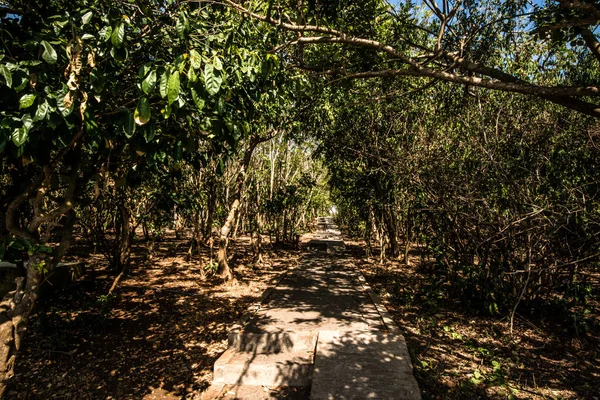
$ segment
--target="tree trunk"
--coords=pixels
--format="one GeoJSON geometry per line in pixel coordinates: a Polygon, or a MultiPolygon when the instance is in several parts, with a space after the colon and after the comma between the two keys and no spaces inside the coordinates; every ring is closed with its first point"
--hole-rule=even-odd
{"type": "Polygon", "coordinates": [[[17,353],[21,346],[21,341],[26,329],[30,314],[39,295],[43,269],[50,271],[59,263],[70,247],[73,240],[72,234],[76,215],[73,209],[69,209],[64,217],[62,237],[59,245],[54,251],[50,261],[45,253],[34,254],[26,263],[27,278],[20,277],[16,279],[16,290],[5,295],[0,304],[0,398],[3,397],[8,382],[14,374],[14,366],[17,353]]]}
{"type": "Polygon", "coordinates": [[[367,259],[371,257],[372,253],[371,242],[371,225],[372,223],[370,218],[371,216],[371,212],[370,209],[366,216],[365,227],[364,238],[366,246],[366,255],[367,259]]]}
{"type": "Polygon", "coordinates": [[[203,237],[205,244],[208,244],[212,236],[212,227],[214,220],[214,213],[216,206],[216,184],[211,180],[209,184],[209,188],[207,209],[207,213],[206,220],[204,228],[203,237]]]}
{"type": "Polygon", "coordinates": [[[226,280],[229,280],[233,278],[233,273],[227,262],[227,250],[229,237],[234,218],[240,204],[240,199],[235,199],[231,207],[227,218],[224,224],[221,229],[219,242],[218,263],[219,265],[217,273],[226,280]]]}
{"type": "Polygon", "coordinates": [[[27,262],[27,281],[22,277],[17,278],[17,286],[16,291],[10,292],[5,296],[0,303],[0,398],[4,395],[8,382],[14,374],[14,367],[17,353],[21,346],[21,340],[26,329],[28,318],[39,295],[40,285],[42,277],[38,266],[44,260],[39,256],[34,256],[27,262]]]}
{"type": "Polygon", "coordinates": [[[397,240],[396,227],[395,222],[389,206],[383,210],[383,222],[386,228],[388,236],[388,240],[390,248],[390,256],[395,259],[398,255],[398,244],[397,240]]]}
{"type": "Polygon", "coordinates": [[[242,191],[246,177],[246,171],[250,163],[252,156],[254,150],[259,143],[265,140],[255,136],[251,138],[248,148],[244,154],[240,168],[240,172],[236,179],[234,191],[232,195],[233,200],[230,207],[228,215],[220,231],[218,259],[218,267],[217,274],[227,280],[233,279],[233,273],[227,262],[227,250],[229,237],[231,233],[231,228],[241,204],[241,197],[242,191]]]}
{"type": "Polygon", "coordinates": [[[115,266],[115,270],[118,272],[125,270],[129,262],[131,250],[132,230],[130,218],[130,212],[128,208],[121,204],[119,207],[119,215],[115,218],[119,221],[116,225],[117,242],[115,248],[117,253],[114,258],[115,266]]]}

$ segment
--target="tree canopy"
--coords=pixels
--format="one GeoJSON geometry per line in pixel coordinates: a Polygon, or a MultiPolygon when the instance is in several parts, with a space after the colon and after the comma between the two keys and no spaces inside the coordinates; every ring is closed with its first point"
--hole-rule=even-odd
{"type": "Polygon", "coordinates": [[[508,316],[511,325],[516,312],[524,303],[530,310],[559,309],[565,319],[572,318],[577,333],[591,329],[585,306],[592,293],[591,271],[598,271],[600,208],[599,144],[600,44],[596,37],[600,20],[600,3],[589,0],[530,0],[309,1],[47,0],[0,0],[0,261],[16,262],[22,270],[15,289],[0,303],[0,396],[11,375],[27,319],[36,302],[43,279],[57,267],[75,240],[86,240],[105,256],[115,280],[109,294],[130,271],[132,243],[142,240],[149,254],[167,229],[191,232],[188,255],[203,264],[203,275],[234,279],[236,263],[228,250],[229,240],[239,234],[249,234],[255,259],[260,262],[266,237],[272,246],[295,246],[315,217],[337,206],[338,220],[348,234],[363,239],[367,254],[409,263],[409,251],[417,248],[440,297],[456,299],[476,313],[508,316]],[[200,255],[209,248],[207,261],[200,255]]]}

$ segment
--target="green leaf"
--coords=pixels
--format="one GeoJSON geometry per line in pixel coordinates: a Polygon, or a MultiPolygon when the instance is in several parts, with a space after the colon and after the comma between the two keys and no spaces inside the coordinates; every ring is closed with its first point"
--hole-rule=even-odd
{"type": "Polygon", "coordinates": [[[122,47],[125,37],[125,26],[123,22],[119,20],[112,31],[111,38],[112,45],[118,48],[122,47]]]}
{"type": "Polygon", "coordinates": [[[122,62],[126,61],[128,57],[128,51],[126,48],[122,47],[121,48],[117,47],[113,47],[110,51],[111,56],[117,61],[122,62]]]}
{"type": "Polygon", "coordinates": [[[83,34],[81,39],[85,41],[86,40],[94,39],[95,37],[94,35],[86,33],[87,34],[83,34]]]}
{"type": "Polygon", "coordinates": [[[191,92],[193,100],[197,107],[199,111],[202,111],[205,105],[205,100],[200,97],[196,89],[192,87],[190,90],[191,90],[191,92]]]}
{"type": "Polygon", "coordinates": [[[155,136],[155,127],[153,123],[147,124],[144,130],[144,137],[146,141],[146,142],[150,142],[155,136]]]}
{"type": "Polygon", "coordinates": [[[30,114],[24,114],[21,119],[21,120],[23,123],[26,130],[28,131],[32,128],[33,124],[33,120],[30,114]]]}
{"type": "Polygon", "coordinates": [[[151,70],[142,82],[142,89],[145,94],[149,94],[152,90],[153,91],[156,86],[157,81],[157,77],[156,70],[151,70]]]}
{"type": "Polygon", "coordinates": [[[191,67],[188,71],[188,79],[190,83],[195,83],[197,80],[197,76],[194,69],[192,68],[191,67]]]}
{"type": "Polygon", "coordinates": [[[139,68],[138,75],[140,79],[142,79],[146,77],[151,70],[152,69],[152,65],[151,63],[147,63],[145,64],[139,68]]]}
{"type": "Polygon", "coordinates": [[[33,121],[43,121],[47,114],[49,109],[49,105],[47,101],[42,102],[44,103],[39,104],[35,115],[33,119],[33,121]]]}
{"type": "Polygon", "coordinates": [[[13,80],[14,82],[13,88],[17,93],[22,91],[29,85],[30,81],[29,75],[22,72],[24,71],[17,71],[20,73],[15,75],[13,80]]]}
{"type": "Polygon", "coordinates": [[[168,86],[168,102],[170,106],[177,98],[178,98],[180,89],[180,82],[179,73],[180,72],[176,71],[169,77],[168,86]]]}
{"type": "Polygon", "coordinates": [[[129,139],[132,137],[135,132],[135,123],[133,114],[130,112],[128,112],[124,119],[123,124],[123,131],[126,137],[129,139]]]}
{"type": "Polygon", "coordinates": [[[52,254],[52,248],[48,246],[44,245],[33,245],[30,250],[32,253],[33,254],[42,252],[48,254],[52,254]]]}
{"type": "Polygon", "coordinates": [[[190,60],[192,68],[196,69],[200,69],[201,67],[201,55],[194,49],[193,48],[190,52],[190,60]]]}
{"type": "Polygon", "coordinates": [[[219,57],[215,56],[214,61],[213,59],[213,64],[215,69],[220,71],[224,68],[223,67],[221,60],[220,61],[219,57]]]}
{"type": "Polygon", "coordinates": [[[0,75],[1,73],[8,87],[12,87],[12,81],[13,83],[12,76],[12,75],[9,69],[4,65],[0,65],[0,75]]]}
{"type": "Polygon", "coordinates": [[[57,54],[53,47],[52,48],[51,44],[46,41],[41,41],[41,45],[43,48],[42,58],[45,61],[49,64],[55,64],[57,61],[57,54]]]}
{"type": "Polygon", "coordinates": [[[90,109],[88,107],[85,112],[85,117],[84,121],[85,129],[88,134],[96,134],[98,131],[98,124],[93,115],[90,113],[90,109]]]}
{"type": "Polygon", "coordinates": [[[112,35],[112,31],[113,31],[111,26],[104,26],[99,32],[99,36],[104,42],[109,41],[112,35]]]}
{"type": "Polygon", "coordinates": [[[19,102],[19,108],[21,109],[25,109],[33,105],[37,96],[34,94],[27,94],[23,96],[22,96],[19,102]]]}
{"type": "Polygon", "coordinates": [[[176,30],[178,35],[181,40],[185,39],[185,35],[186,31],[185,29],[185,25],[181,18],[179,18],[176,22],[176,30]]]}
{"type": "Polygon", "coordinates": [[[179,15],[179,17],[176,22],[176,30],[180,39],[185,39],[186,34],[190,29],[190,24],[188,19],[185,13],[181,12],[179,15]]]}
{"type": "Polygon", "coordinates": [[[222,78],[214,74],[214,68],[212,64],[206,64],[205,67],[204,72],[205,86],[208,93],[213,96],[219,92],[222,82],[222,78]]]}
{"type": "Polygon", "coordinates": [[[165,119],[168,119],[170,117],[172,109],[171,108],[170,104],[166,104],[165,109],[163,111],[163,115],[165,119]]]}
{"type": "Polygon", "coordinates": [[[160,86],[159,88],[162,99],[163,98],[167,97],[168,93],[169,81],[169,73],[170,72],[166,71],[161,75],[160,82],[160,86]]]}
{"type": "Polygon", "coordinates": [[[91,11],[89,11],[83,15],[82,18],[82,25],[85,25],[89,23],[93,15],[93,12],[91,11]]]}
{"type": "Polygon", "coordinates": [[[150,121],[151,117],[151,111],[150,104],[147,98],[145,96],[139,100],[136,109],[134,113],[134,120],[137,125],[144,125],[150,121]]]}
{"type": "Polygon", "coordinates": [[[14,130],[11,137],[13,143],[18,147],[22,146],[27,140],[29,131],[24,127],[21,127],[14,130]]]}

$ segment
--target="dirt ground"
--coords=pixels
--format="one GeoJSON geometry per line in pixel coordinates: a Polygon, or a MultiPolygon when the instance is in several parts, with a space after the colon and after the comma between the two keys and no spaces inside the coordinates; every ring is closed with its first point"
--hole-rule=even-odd
{"type": "MultiPolygon", "coordinates": [[[[264,264],[253,265],[248,238],[233,240],[231,254],[235,254],[236,282],[225,284],[216,278],[202,279],[201,272],[208,258],[187,260],[188,240],[177,240],[171,235],[157,245],[151,261],[141,245],[135,248],[132,272],[119,286],[112,296],[106,296],[114,278],[114,274],[107,274],[105,258],[80,245],[71,260],[85,259],[95,270],[95,276],[53,291],[38,303],[17,362],[16,374],[9,387],[6,399],[195,399],[211,384],[213,363],[225,349],[228,329],[277,276],[302,255],[294,248],[267,251],[264,264]]],[[[430,275],[417,254],[412,257],[410,267],[399,263],[365,259],[362,243],[348,242],[349,253],[404,332],[424,399],[600,399],[600,340],[597,302],[590,305],[594,319],[589,333],[577,336],[568,326],[558,325],[548,316],[535,319],[517,316],[513,338],[509,336],[507,317],[487,317],[470,314],[450,299],[432,296],[430,275]]]]}
{"type": "Polygon", "coordinates": [[[596,300],[586,306],[591,310],[588,322],[589,332],[576,332],[571,323],[558,322],[551,314],[528,318],[518,314],[514,322],[513,336],[509,336],[509,322],[506,316],[489,317],[474,314],[464,310],[459,302],[445,296],[434,288],[426,265],[416,252],[411,252],[410,266],[394,261],[365,260],[362,243],[350,243],[349,247],[357,259],[358,265],[375,292],[379,295],[404,334],[413,360],[414,370],[424,399],[583,399],[600,400],[600,309],[598,302],[600,287],[596,287],[596,300]]]}
{"type": "Polygon", "coordinates": [[[73,249],[80,255],[71,259],[85,259],[96,271],[96,277],[56,290],[46,298],[41,299],[30,321],[30,326],[17,361],[15,376],[8,389],[7,399],[151,399],[194,398],[211,384],[212,378],[212,365],[225,349],[228,329],[262,293],[275,278],[300,256],[297,250],[268,251],[262,265],[253,264],[248,237],[232,240],[230,254],[235,254],[235,283],[224,283],[217,278],[202,279],[201,270],[208,260],[207,253],[200,263],[197,259],[187,260],[188,240],[177,240],[171,236],[159,243],[154,251],[153,262],[144,257],[144,248],[136,246],[131,274],[123,280],[112,296],[106,296],[114,279],[114,274],[107,274],[104,258],[83,247],[73,249]]]}

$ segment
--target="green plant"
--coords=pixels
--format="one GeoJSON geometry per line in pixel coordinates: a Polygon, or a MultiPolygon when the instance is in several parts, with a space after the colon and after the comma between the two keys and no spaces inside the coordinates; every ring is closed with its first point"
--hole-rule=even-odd
{"type": "Polygon", "coordinates": [[[210,274],[216,274],[217,271],[219,266],[217,261],[215,260],[211,260],[204,266],[204,270],[210,274]]]}

